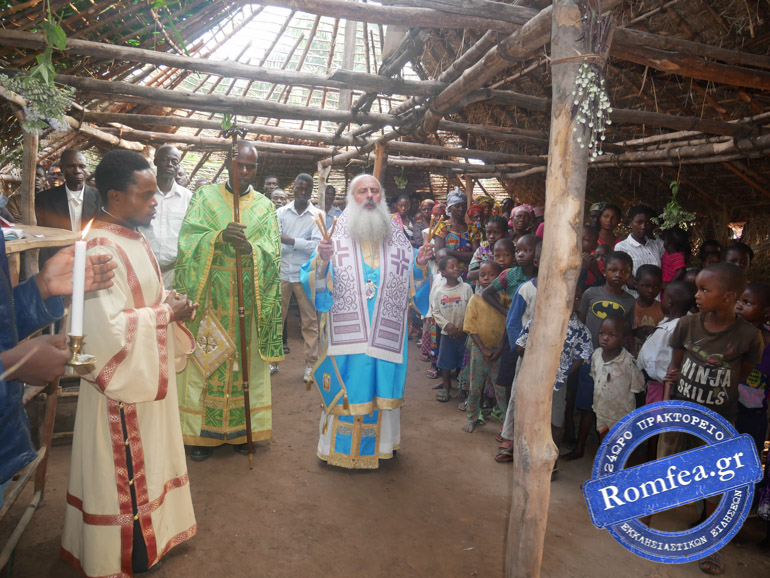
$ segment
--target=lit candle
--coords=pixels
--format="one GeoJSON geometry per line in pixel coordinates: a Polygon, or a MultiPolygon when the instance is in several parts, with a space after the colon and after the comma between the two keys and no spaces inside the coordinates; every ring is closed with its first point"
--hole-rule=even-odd
{"type": "Polygon", "coordinates": [[[86,260],[87,243],[85,239],[90,227],[92,220],[84,229],[81,240],[75,243],[75,247],[73,271],[73,283],[72,302],[70,316],[70,335],[75,336],[83,336],[83,321],[84,303],[86,260]]]}

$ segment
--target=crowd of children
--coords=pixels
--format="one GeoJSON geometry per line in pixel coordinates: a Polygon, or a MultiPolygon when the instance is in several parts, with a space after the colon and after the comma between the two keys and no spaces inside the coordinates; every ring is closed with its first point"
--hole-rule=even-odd
{"type": "MultiPolygon", "coordinates": [[[[747,281],[754,251],[739,241],[724,248],[714,240],[701,242],[697,257],[692,256],[687,230],[677,227],[654,234],[654,209],[639,205],[628,210],[630,233],[624,240],[615,233],[622,214],[617,206],[598,203],[591,207],[588,224],[583,227],[581,271],[554,386],[551,422],[554,441],[566,461],[583,458],[592,430],[602,439],[619,420],[639,406],[664,400],[686,400],[711,409],[754,438],[760,456],[767,438],[770,359],[770,284],[747,281]]],[[[462,429],[470,434],[492,417],[501,422],[495,459],[499,462],[513,462],[513,429],[515,396],[517,371],[526,350],[538,289],[538,271],[543,228],[529,206],[512,210],[510,220],[474,209],[474,230],[485,233],[473,242],[474,251],[466,275],[454,252],[438,250],[430,295],[430,309],[423,334],[423,360],[435,362],[436,371],[429,371],[429,377],[441,377],[436,399],[443,403],[451,400],[453,377],[457,377],[457,396],[466,418],[462,429]],[[539,236],[526,231],[523,223],[538,231],[539,236]]],[[[673,431],[649,440],[646,460],[685,450],[694,438],[673,431]]],[[[712,574],[722,570],[719,553],[701,561],[701,569],[712,574]]],[[[765,480],[758,510],[770,519],[770,488],[765,480]]]]}

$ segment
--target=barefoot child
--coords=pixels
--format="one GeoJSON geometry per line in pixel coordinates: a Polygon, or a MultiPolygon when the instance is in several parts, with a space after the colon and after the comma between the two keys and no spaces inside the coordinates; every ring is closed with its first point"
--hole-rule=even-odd
{"type": "MultiPolygon", "coordinates": [[[[554,385],[554,390],[552,402],[551,425],[552,434],[555,445],[559,448],[564,432],[564,427],[567,389],[566,382],[569,375],[573,374],[583,365],[589,363],[593,350],[592,339],[589,330],[579,319],[576,313],[582,294],[581,282],[577,283],[572,314],[569,321],[554,385]]],[[[495,460],[499,462],[508,462],[513,460],[513,407],[509,407],[502,436],[506,439],[499,448],[495,460]]],[[[516,343],[517,349],[521,357],[525,353],[531,324],[531,319],[523,329],[516,343]]],[[[558,468],[554,463],[554,479],[558,468]]]]}
{"type": "MultiPolygon", "coordinates": [[[[481,395],[488,383],[494,384],[498,371],[504,328],[504,317],[487,303],[478,295],[473,295],[466,308],[463,329],[470,337],[472,341],[470,359],[469,394],[466,404],[467,423],[462,430],[469,433],[473,432],[477,425],[483,425],[485,421],[481,409],[481,395]]],[[[479,267],[479,285],[485,289],[501,272],[500,265],[493,261],[486,261],[479,267]]]]}
{"type": "MultiPolygon", "coordinates": [[[[488,284],[483,286],[479,282],[480,267],[484,262],[494,261],[494,247],[499,240],[508,234],[508,221],[501,216],[492,216],[485,225],[486,238],[475,252],[470,262],[467,277],[467,282],[475,284],[475,294],[480,296],[483,290],[488,284]]],[[[471,350],[470,343],[466,341],[466,357],[463,370],[458,380],[460,391],[460,397],[467,397],[469,386],[471,368],[469,355],[471,350]]],[[[465,411],[465,402],[461,402],[461,409],[465,411]]]]}
{"type": "MultiPolygon", "coordinates": [[[[724,262],[708,266],[699,273],[696,279],[697,290],[696,301],[700,314],[681,317],[670,341],[673,353],[666,377],[664,400],[679,399],[702,405],[720,414],[731,423],[735,422],[740,383],[745,381],[762,356],[764,345],[760,330],[735,315],[736,302],[745,289],[745,273],[739,266],[724,262]]],[[[671,431],[660,435],[658,457],[664,457],[694,448],[696,438],[683,432],[671,431]]],[[[714,574],[723,571],[721,555],[717,552],[699,561],[699,566],[704,572],[714,574]]],[[[714,511],[716,503],[707,500],[702,520],[714,511]]]]}
{"type": "Polygon", "coordinates": [[[438,285],[431,292],[430,300],[434,319],[441,332],[437,364],[442,373],[442,388],[438,392],[436,398],[438,402],[446,402],[450,400],[451,380],[451,372],[456,369],[460,369],[465,351],[465,343],[466,337],[463,331],[463,324],[466,307],[473,293],[471,287],[462,280],[459,262],[454,256],[443,256],[438,261],[439,271],[446,281],[443,285],[438,285]]]}
{"type": "MultiPolygon", "coordinates": [[[[488,304],[507,317],[509,308],[521,286],[536,275],[537,267],[537,252],[540,239],[534,235],[524,235],[517,240],[515,255],[517,266],[511,268],[502,272],[494,282],[482,292],[482,296],[488,304]]],[[[517,357],[511,347],[511,340],[507,335],[503,339],[500,366],[496,382],[496,391],[500,392],[503,387],[506,392],[503,406],[507,407],[511,395],[510,392],[515,372],[517,357]]],[[[502,244],[507,239],[501,239],[498,243],[502,244]]]]}
{"type": "Polygon", "coordinates": [[[635,394],[644,390],[644,377],[636,365],[632,355],[623,347],[628,341],[631,329],[627,319],[617,316],[608,316],[599,327],[599,349],[593,353],[590,372],[594,383],[593,410],[596,415],[597,427],[601,441],[617,422],[635,409],[635,394]]]}
{"type": "MultiPolygon", "coordinates": [[[[437,260],[443,255],[448,253],[445,248],[435,252],[435,256],[429,263],[429,280],[430,286],[428,300],[428,310],[423,321],[423,331],[420,348],[420,360],[426,362],[430,362],[431,366],[427,372],[427,376],[431,379],[438,379],[439,373],[436,363],[440,338],[440,331],[437,330],[430,306],[430,292],[436,284],[442,284],[445,280],[437,271],[437,260]]],[[[446,207],[443,203],[436,203],[431,212],[430,217],[434,219],[438,219],[443,215],[445,215],[446,207]]],[[[426,229],[423,232],[424,239],[428,234],[430,230],[426,229]]],[[[435,244],[435,241],[431,240],[431,244],[435,244]]]]}
{"type": "MultiPolygon", "coordinates": [[[[635,304],[634,298],[623,289],[631,273],[633,262],[628,254],[612,250],[605,259],[605,285],[590,288],[583,293],[578,315],[591,331],[593,345],[595,350],[599,347],[599,328],[603,320],[610,315],[618,315],[623,317],[629,322],[629,327],[633,325],[635,304]]],[[[593,421],[593,385],[588,366],[582,366],[578,374],[578,386],[575,407],[580,413],[577,444],[575,449],[564,457],[567,461],[577,459],[584,455],[585,444],[593,421]]]]}

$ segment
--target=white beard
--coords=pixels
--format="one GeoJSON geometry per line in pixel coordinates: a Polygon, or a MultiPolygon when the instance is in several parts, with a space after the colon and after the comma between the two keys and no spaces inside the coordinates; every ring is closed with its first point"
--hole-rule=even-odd
{"type": "Polygon", "coordinates": [[[370,241],[376,243],[381,243],[390,236],[391,230],[391,218],[387,210],[387,205],[383,196],[379,204],[377,204],[376,209],[365,209],[353,199],[348,204],[348,233],[353,240],[358,242],[365,241],[370,241]]]}

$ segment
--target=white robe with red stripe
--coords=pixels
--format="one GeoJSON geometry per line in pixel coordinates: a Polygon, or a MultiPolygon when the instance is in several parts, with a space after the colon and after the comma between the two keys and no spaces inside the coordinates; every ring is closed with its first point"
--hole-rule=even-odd
{"type": "Polygon", "coordinates": [[[195,345],[191,335],[170,320],[171,308],[163,303],[165,296],[159,267],[144,237],[131,229],[96,221],[89,234],[88,254],[109,254],[118,265],[112,288],[86,295],[84,320],[84,352],[97,356],[95,368],[81,382],[75,426],[61,555],[88,577],[132,577],[133,523],[139,520],[151,567],[172,548],[193,536],[197,531],[192,505],[178,410],[175,361],[182,364],[195,345]],[[134,474],[131,480],[127,474],[126,446],[130,448],[134,474]],[[135,513],[131,499],[131,485],[135,488],[138,509],[135,513]],[[127,436],[124,436],[121,409],[123,413],[127,436]]]}

